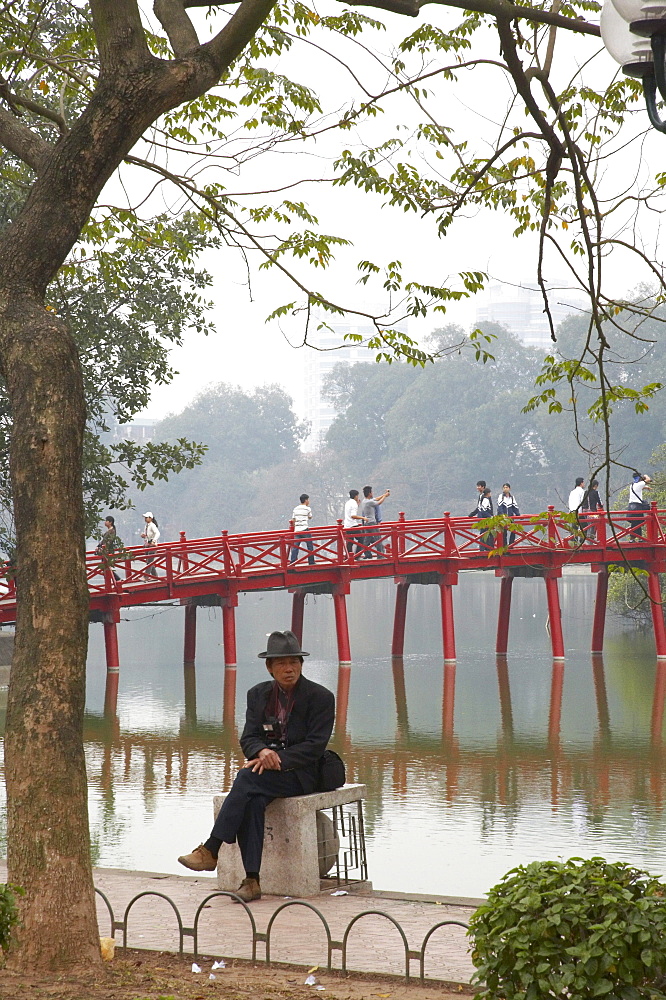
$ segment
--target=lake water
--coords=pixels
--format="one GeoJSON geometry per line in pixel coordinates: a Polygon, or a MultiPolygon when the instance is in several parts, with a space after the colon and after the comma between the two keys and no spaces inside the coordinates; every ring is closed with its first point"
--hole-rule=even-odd
{"type": "MultiPolygon", "coordinates": [[[[354,584],[348,606],[353,665],[347,719],[337,728],[332,745],[345,756],[350,779],[367,783],[366,824],[369,876],[376,888],[470,896],[481,895],[514,865],[532,860],[600,855],[666,874],[666,838],[663,727],[663,699],[666,665],[657,669],[652,637],[609,618],[603,659],[589,655],[595,579],[590,575],[566,575],[560,584],[567,661],[553,667],[543,581],[515,580],[508,659],[498,661],[493,651],[500,582],[490,573],[462,573],[455,593],[457,666],[443,665],[438,587],[415,586],[410,589],[404,659],[394,662],[389,654],[395,586],[388,580],[354,584]]],[[[285,593],[241,595],[237,612],[238,688],[234,722],[222,723],[223,662],[220,609],[199,609],[196,671],[185,675],[182,664],[183,608],[143,608],[127,611],[119,627],[121,672],[116,716],[104,717],[105,663],[102,625],[91,625],[85,732],[95,864],[183,874],[175,858],[207,837],[212,821],[212,794],[227,787],[241,758],[237,742],[247,688],[267,675],[257,655],[271,629],[289,627],[291,597],[285,593]]],[[[312,652],[305,665],[306,675],[336,691],[338,670],[332,598],[309,596],[305,608],[304,647],[312,652]]]]}

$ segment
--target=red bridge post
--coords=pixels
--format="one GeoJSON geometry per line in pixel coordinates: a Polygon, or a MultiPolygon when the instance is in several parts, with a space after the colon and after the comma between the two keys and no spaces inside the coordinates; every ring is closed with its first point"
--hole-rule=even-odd
{"type": "Polygon", "coordinates": [[[507,654],[508,642],[513,577],[509,575],[505,575],[501,577],[497,628],[496,647],[496,654],[507,654]]]}
{"type": "Polygon", "coordinates": [[[560,733],[562,703],[563,691],[564,667],[563,658],[553,658],[551,685],[548,732],[550,742],[554,744],[559,743],[560,733]]]}
{"type": "MultiPolygon", "coordinates": [[[[333,593],[338,651],[339,664],[351,666],[351,658],[348,625],[346,603],[345,590],[342,585],[336,585],[333,593]]],[[[346,589],[348,593],[348,584],[346,589]]]]}
{"type": "Polygon", "coordinates": [[[544,576],[546,588],[553,659],[558,660],[565,659],[558,585],[558,571],[547,571],[544,576]]]}
{"type": "Polygon", "coordinates": [[[117,701],[119,681],[119,656],[117,632],[117,621],[119,617],[119,613],[109,612],[105,614],[103,624],[104,632],[106,663],[106,676],[104,714],[116,715],[117,701]]]}
{"type": "Polygon", "coordinates": [[[392,668],[397,720],[397,730],[399,738],[406,738],[409,734],[409,725],[404,670],[404,661],[402,656],[394,656],[392,660],[392,668]]]}
{"type": "Polygon", "coordinates": [[[610,719],[604,669],[603,655],[599,654],[592,654],[592,669],[598,720],[599,732],[602,737],[607,737],[609,733],[610,719]]]}
{"type": "Polygon", "coordinates": [[[344,735],[346,731],[350,687],[351,671],[351,666],[347,664],[339,663],[338,674],[336,700],[336,709],[335,728],[336,736],[340,737],[344,735]]]}
{"type": "Polygon", "coordinates": [[[406,615],[408,593],[410,584],[408,580],[401,579],[397,581],[396,589],[396,593],[392,648],[392,656],[397,657],[402,657],[404,650],[404,638],[406,615]]]}
{"type": "Polygon", "coordinates": [[[648,576],[648,586],[655,639],[657,659],[662,660],[666,659],[666,630],[664,624],[664,617],[658,572],[654,569],[650,569],[648,576]]]}
{"type": "Polygon", "coordinates": [[[235,715],[237,659],[236,648],[235,609],[239,600],[236,593],[221,598],[223,626],[224,665],[223,718],[224,723],[233,721],[235,715]]]}
{"type": "Polygon", "coordinates": [[[295,591],[292,598],[292,607],[291,630],[297,638],[302,648],[303,636],[304,609],[305,597],[305,592],[295,591]]]}
{"type": "Polygon", "coordinates": [[[662,733],[664,710],[664,706],[666,695],[666,663],[661,662],[657,664],[653,702],[651,720],[651,734],[652,742],[656,745],[660,745],[662,740],[662,733]]]}
{"type": "Polygon", "coordinates": [[[506,656],[502,654],[497,654],[496,661],[502,727],[505,737],[510,737],[513,731],[513,725],[512,708],[508,662],[506,656]]]}
{"type": "Polygon", "coordinates": [[[442,721],[442,734],[444,739],[448,741],[452,740],[454,732],[454,713],[455,691],[456,663],[453,660],[445,661],[444,663],[443,686],[442,721]]]}
{"type": "Polygon", "coordinates": [[[197,608],[196,604],[188,603],[185,607],[184,634],[184,665],[194,665],[196,652],[196,634],[197,608]]]}
{"type": "Polygon", "coordinates": [[[605,567],[597,573],[597,580],[595,604],[593,625],[592,644],[592,654],[601,654],[603,649],[608,587],[608,572],[605,567]]]}
{"type": "Polygon", "coordinates": [[[236,640],[235,619],[235,608],[237,605],[237,598],[222,597],[223,639],[225,669],[235,669],[237,665],[236,640]]]}
{"type": "Polygon", "coordinates": [[[439,579],[441,606],[444,662],[456,662],[455,633],[453,601],[453,585],[457,584],[457,574],[441,574],[439,579]]]}

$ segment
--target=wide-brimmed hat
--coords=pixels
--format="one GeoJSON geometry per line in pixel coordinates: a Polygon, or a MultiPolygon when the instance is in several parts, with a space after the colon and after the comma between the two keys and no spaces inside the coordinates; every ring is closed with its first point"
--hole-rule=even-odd
{"type": "Polygon", "coordinates": [[[289,630],[283,631],[274,631],[268,637],[267,650],[258,654],[258,658],[273,658],[295,656],[307,656],[311,655],[300,648],[300,643],[295,634],[289,630]]]}

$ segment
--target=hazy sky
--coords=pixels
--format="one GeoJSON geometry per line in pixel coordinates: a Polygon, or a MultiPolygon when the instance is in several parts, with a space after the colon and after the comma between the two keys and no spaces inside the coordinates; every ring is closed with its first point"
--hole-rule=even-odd
{"type": "MultiPolygon", "coordinates": [[[[304,200],[319,217],[321,230],[341,234],[354,243],[352,249],[339,251],[337,261],[326,274],[310,274],[302,263],[293,265],[299,277],[339,301],[352,302],[360,308],[377,299],[370,288],[365,294],[357,284],[356,262],[363,257],[381,262],[399,258],[410,275],[435,284],[462,270],[486,270],[494,279],[518,284],[535,280],[536,237],[512,237],[513,222],[504,214],[471,212],[444,241],[437,238],[432,222],[398,209],[382,208],[382,200],[348,187],[334,194],[323,184],[311,183],[288,194],[304,200]]],[[[251,300],[241,258],[231,250],[207,253],[201,261],[215,278],[213,288],[215,333],[207,338],[191,332],[182,348],[173,352],[172,363],[179,373],[170,387],[156,388],[146,415],[156,418],[181,410],[197,392],[212,382],[226,381],[248,388],[276,381],[285,387],[302,413],[303,350],[290,346],[299,342],[300,326],[292,323],[282,330],[276,321],[266,325],[265,316],[278,304],[295,298],[294,291],[276,276],[265,272],[253,273],[251,300]]],[[[353,149],[360,136],[325,136],[307,151],[279,152],[249,162],[229,188],[240,191],[273,188],[298,176],[316,180],[331,176],[331,161],[343,143],[353,149]]],[[[439,119],[456,128],[464,127],[482,145],[492,142],[505,111],[507,91],[489,92],[489,78],[476,70],[465,72],[459,86],[445,85],[439,119]]],[[[328,103],[343,109],[357,93],[347,70],[307,48],[275,67],[323,91],[328,103]]],[[[599,42],[562,32],[557,41],[556,57],[561,59],[562,81],[601,48],[599,42]]],[[[451,307],[445,318],[432,316],[409,326],[410,335],[422,337],[448,321],[468,327],[474,321],[477,304],[474,300],[451,307]]],[[[416,126],[415,108],[404,103],[396,105],[393,120],[387,115],[359,131],[371,141],[388,137],[397,123],[416,126]]],[[[628,292],[639,280],[639,271],[620,258],[608,262],[616,295],[628,292]]],[[[388,39],[397,38],[416,28],[419,20],[367,10],[388,24],[388,39]]],[[[654,174],[663,161],[665,139],[655,133],[644,145],[643,155],[654,174]]],[[[590,69],[599,85],[609,82],[618,67],[603,50],[590,69]]],[[[385,79],[370,55],[359,50],[353,56],[374,87],[385,79]]],[[[427,7],[427,19],[443,27],[457,21],[459,13],[434,5],[427,7]]],[[[602,167],[606,172],[622,171],[635,153],[631,151],[602,167]]],[[[490,30],[480,44],[490,58],[497,58],[497,38],[490,30]]],[[[546,276],[555,279],[566,273],[561,263],[552,262],[546,276]]],[[[371,34],[366,41],[388,47],[387,39],[371,34]]],[[[320,12],[331,12],[324,2],[320,12]]]]}

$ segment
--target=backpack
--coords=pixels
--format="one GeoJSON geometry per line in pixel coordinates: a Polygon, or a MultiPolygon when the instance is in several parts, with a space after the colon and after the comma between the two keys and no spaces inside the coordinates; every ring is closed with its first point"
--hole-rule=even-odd
{"type": "Polygon", "coordinates": [[[317,791],[322,792],[329,792],[341,787],[345,784],[346,778],[345,765],[339,755],[334,751],[327,749],[319,760],[317,767],[317,791]]]}

